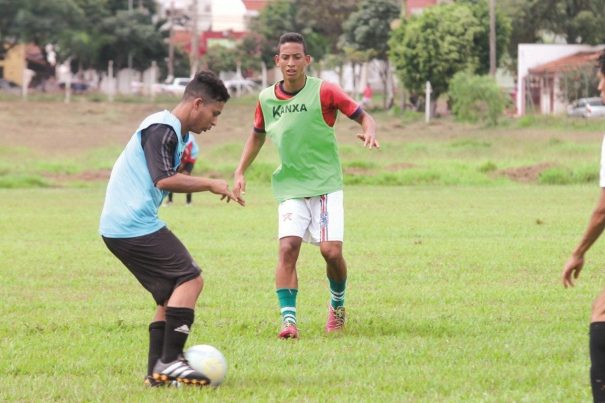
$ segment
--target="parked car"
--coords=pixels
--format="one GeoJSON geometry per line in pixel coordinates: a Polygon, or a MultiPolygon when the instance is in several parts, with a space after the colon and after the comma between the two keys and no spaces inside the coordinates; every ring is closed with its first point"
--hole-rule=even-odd
{"type": "Polygon", "coordinates": [[[10,81],[4,79],[0,79],[0,91],[6,92],[13,93],[15,94],[20,93],[21,87],[10,81]]]}
{"type": "Polygon", "coordinates": [[[168,93],[173,95],[182,96],[188,83],[189,83],[191,79],[187,77],[177,77],[173,79],[171,83],[165,84],[160,84],[154,88],[157,92],[164,93],[168,93]]]}
{"type": "Polygon", "coordinates": [[[573,117],[580,117],[589,118],[601,116],[605,116],[605,105],[600,97],[594,97],[590,98],[581,98],[573,102],[567,109],[567,115],[573,117]]]}
{"type": "MultiPolygon", "coordinates": [[[[87,82],[81,81],[71,81],[70,86],[71,90],[75,93],[82,93],[86,91],[90,88],[90,86],[87,82]]],[[[66,83],[64,82],[60,82],[59,84],[59,88],[64,89],[65,89],[66,83]]]]}
{"type": "Polygon", "coordinates": [[[232,95],[237,94],[238,87],[240,91],[240,94],[255,93],[259,91],[260,85],[254,81],[250,79],[242,78],[244,79],[239,79],[235,78],[237,79],[225,80],[224,83],[225,86],[232,95]]]}

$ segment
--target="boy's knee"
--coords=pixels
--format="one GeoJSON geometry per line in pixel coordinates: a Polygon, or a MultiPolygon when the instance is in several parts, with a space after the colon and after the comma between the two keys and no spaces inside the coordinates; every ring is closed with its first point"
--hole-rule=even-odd
{"type": "Polygon", "coordinates": [[[326,261],[331,262],[338,261],[342,259],[342,248],[338,245],[321,245],[320,250],[322,255],[326,261]]]}

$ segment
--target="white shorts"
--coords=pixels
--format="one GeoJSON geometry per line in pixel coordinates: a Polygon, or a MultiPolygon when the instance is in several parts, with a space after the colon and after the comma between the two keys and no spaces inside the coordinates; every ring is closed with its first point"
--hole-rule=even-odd
{"type": "Polygon", "coordinates": [[[286,200],[280,203],[278,208],[279,234],[279,238],[290,236],[296,236],[301,238],[306,242],[318,245],[320,242],[329,241],[343,241],[344,231],[344,223],[343,190],[319,196],[286,200]]]}

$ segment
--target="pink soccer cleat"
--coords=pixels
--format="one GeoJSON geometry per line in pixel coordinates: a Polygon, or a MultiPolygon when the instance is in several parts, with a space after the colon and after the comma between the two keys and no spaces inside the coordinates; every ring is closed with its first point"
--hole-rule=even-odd
{"type": "Polygon", "coordinates": [[[342,331],[345,325],[345,308],[341,307],[333,308],[330,304],[329,308],[328,319],[326,325],[326,330],[328,333],[342,331]]]}
{"type": "Polygon", "coordinates": [[[277,336],[281,339],[297,339],[298,337],[298,330],[295,323],[289,322],[284,322],[284,323],[281,330],[277,336]]]}

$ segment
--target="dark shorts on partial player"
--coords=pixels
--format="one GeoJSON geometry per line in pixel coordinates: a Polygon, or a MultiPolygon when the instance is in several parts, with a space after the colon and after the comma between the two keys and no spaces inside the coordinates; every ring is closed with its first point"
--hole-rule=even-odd
{"type": "Polygon", "coordinates": [[[110,238],[102,237],[107,247],[131,272],[146,290],[150,292],[158,305],[164,305],[178,285],[195,278],[201,274],[201,270],[179,239],[168,229],[168,228],[165,227],[151,234],[130,238],[110,238]]]}

